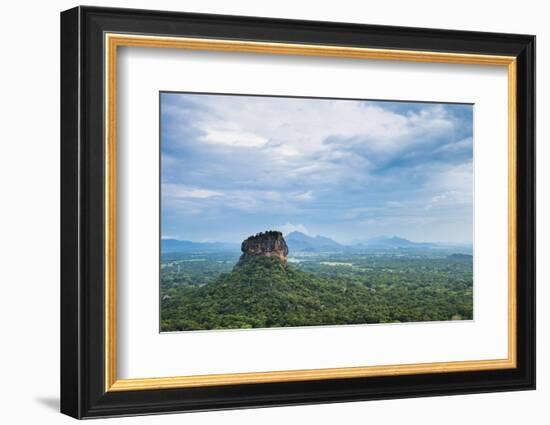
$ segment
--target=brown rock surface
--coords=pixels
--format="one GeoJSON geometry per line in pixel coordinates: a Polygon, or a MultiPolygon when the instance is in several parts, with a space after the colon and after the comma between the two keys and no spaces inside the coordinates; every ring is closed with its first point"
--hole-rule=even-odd
{"type": "Polygon", "coordinates": [[[249,237],[242,242],[241,249],[242,253],[239,263],[250,257],[261,256],[278,258],[282,264],[286,264],[288,253],[288,247],[281,232],[277,231],[265,231],[249,237]]]}

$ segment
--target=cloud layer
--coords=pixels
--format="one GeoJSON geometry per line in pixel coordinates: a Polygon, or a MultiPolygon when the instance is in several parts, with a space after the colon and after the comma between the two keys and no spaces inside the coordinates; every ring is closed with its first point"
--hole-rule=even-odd
{"type": "Polygon", "coordinates": [[[472,242],[472,105],[243,96],[161,93],[162,234],[175,236],[181,239],[239,241],[250,234],[270,228],[307,230],[310,234],[322,234],[343,242],[368,238],[382,234],[396,234],[418,240],[458,242],[472,242]]]}

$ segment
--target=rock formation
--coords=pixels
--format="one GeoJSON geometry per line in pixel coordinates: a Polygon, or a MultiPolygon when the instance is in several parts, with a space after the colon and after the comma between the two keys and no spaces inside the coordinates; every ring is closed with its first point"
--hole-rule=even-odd
{"type": "Polygon", "coordinates": [[[266,257],[276,257],[282,264],[286,264],[288,253],[288,247],[281,232],[277,231],[265,231],[249,237],[242,242],[241,249],[243,253],[240,258],[239,263],[241,263],[251,257],[263,256],[266,257]]]}

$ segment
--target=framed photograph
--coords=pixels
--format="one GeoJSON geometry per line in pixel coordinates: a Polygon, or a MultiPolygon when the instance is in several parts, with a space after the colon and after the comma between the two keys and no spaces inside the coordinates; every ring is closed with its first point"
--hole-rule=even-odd
{"type": "Polygon", "coordinates": [[[535,61],[535,36],[120,9],[78,7],[61,13],[61,193],[62,197],[61,356],[61,412],[79,418],[535,389],[535,61]]]}

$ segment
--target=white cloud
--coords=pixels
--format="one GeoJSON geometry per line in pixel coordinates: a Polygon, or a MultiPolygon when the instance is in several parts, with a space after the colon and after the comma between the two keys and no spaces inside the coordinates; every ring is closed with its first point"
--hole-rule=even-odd
{"type": "Polygon", "coordinates": [[[355,207],[357,208],[352,208],[345,211],[342,217],[345,219],[350,220],[358,219],[359,217],[368,216],[366,215],[378,214],[385,209],[381,207],[355,207]]]}
{"type": "Polygon", "coordinates": [[[453,141],[442,146],[435,150],[435,152],[439,152],[452,153],[463,150],[463,149],[472,148],[472,137],[468,137],[458,141],[453,141]]]}
{"type": "Polygon", "coordinates": [[[294,196],[295,199],[301,201],[308,201],[313,199],[313,196],[312,191],[307,191],[302,193],[301,193],[294,196]]]}
{"type": "Polygon", "coordinates": [[[205,128],[206,135],[201,138],[201,139],[209,143],[214,144],[242,147],[259,147],[265,145],[267,141],[267,139],[253,133],[238,131],[220,129],[220,130],[205,128]]]}
{"type": "Polygon", "coordinates": [[[388,201],[384,204],[388,207],[393,208],[399,208],[403,206],[403,203],[398,201],[388,201]]]}
{"type": "Polygon", "coordinates": [[[465,206],[473,204],[473,169],[471,161],[466,163],[450,166],[432,173],[431,178],[425,186],[431,189],[432,193],[424,209],[428,211],[436,207],[465,206]]]}
{"type": "Polygon", "coordinates": [[[185,186],[186,185],[174,184],[163,184],[162,191],[163,197],[175,199],[195,198],[200,199],[223,196],[223,193],[220,192],[202,188],[185,186]]]}
{"type": "MultiPolygon", "coordinates": [[[[314,193],[325,193],[354,185],[366,187],[382,177],[375,175],[378,169],[394,159],[403,161],[407,152],[415,151],[415,155],[430,155],[439,148],[432,145],[444,139],[448,150],[457,149],[472,141],[468,138],[454,142],[452,136],[456,131],[457,121],[443,105],[427,104],[413,110],[386,108],[382,103],[321,99],[316,100],[263,97],[189,95],[182,98],[179,113],[176,101],[168,111],[173,122],[185,122],[187,126],[178,138],[177,129],[172,136],[173,143],[185,146],[185,151],[199,152],[204,156],[198,157],[199,168],[194,165],[193,183],[198,185],[218,182],[223,178],[225,186],[234,189],[246,188],[267,191],[287,191],[286,199],[291,200],[288,189],[302,186],[302,193],[294,196],[294,202],[311,201],[314,193]],[[210,180],[204,183],[203,176],[210,180]],[[189,132],[195,136],[186,137],[189,132]],[[216,158],[209,161],[204,158],[216,158]]],[[[234,207],[248,210],[256,207],[244,196],[237,196],[234,207]]],[[[180,173],[176,164],[167,164],[166,168],[180,173]]],[[[384,178],[388,180],[393,177],[389,175],[384,178]]]]}
{"type": "Polygon", "coordinates": [[[434,203],[434,204],[443,202],[451,198],[455,192],[448,192],[438,195],[432,197],[431,202],[434,203]]]}
{"type": "Polygon", "coordinates": [[[284,235],[286,235],[295,231],[297,231],[306,234],[306,235],[310,235],[310,234],[306,227],[302,224],[297,224],[287,223],[283,225],[274,226],[274,229],[281,231],[284,235]]]}
{"type": "MultiPolygon", "coordinates": [[[[333,145],[325,143],[328,136],[344,139],[355,139],[355,143],[363,145],[370,151],[380,153],[394,153],[413,144],[425,143],[435,136],[446,133],[453,129],[454,122],[442,105],[427,105],[418,112],[402,114],[385,109],[377,104],[367,104],[363,102],[334,100],[317,100],[314,104],[308,99],[269,98],[255,97],[213,96],[196,96],[192,98],[200,107],[193,111],[193,125],[203,136],[198,138],[204,143],[265,150],[274,153],[282,160],[286,157],[293,159],[302,158],[310,164],[312,156],[322,155],[328,160],[343,155],[337,144],[333,145]],[[427,134],[431,137],[420,137],[427,134]]],[[[189,106],[182,109],[181,114],[189,117],[189,106]]],[[[177,115],[177,108],[172,108],[169,113],[177,115]]]]}
{"type": "Polygon", "coordinates": [[[305,202],[313,199],[312,191],[300,192],[291,192],[272,190],[250,190],[228,189],[222,191],[217,189],[193,187],[185,185],[164,183],[162,189],[163,206],[178,210],[178,214],[193,215],[217,211],[222,213],[229,209],[249,213],[255,213],[279,211],[283,210],[288,213],[298,211],[297,202],[305,202]]]}
{"type": "Polygon", "coordinates": [[[456,203],[457,199],[457,191],[450,191],[442,193],[432,196],[430,202],[425,206],[425,210],[428,211],[435,207],[448,205],[456,203]]]}
{"type": "Polygon", "coordinates": [[[447,167],[438,172],[433,173],[430,183],[431,187],[436,191],[444,193],[452,193],[455,200],[465,203],[469,203],[473,202],[473,166],[471,161],[468,162],[447,167]]]}

